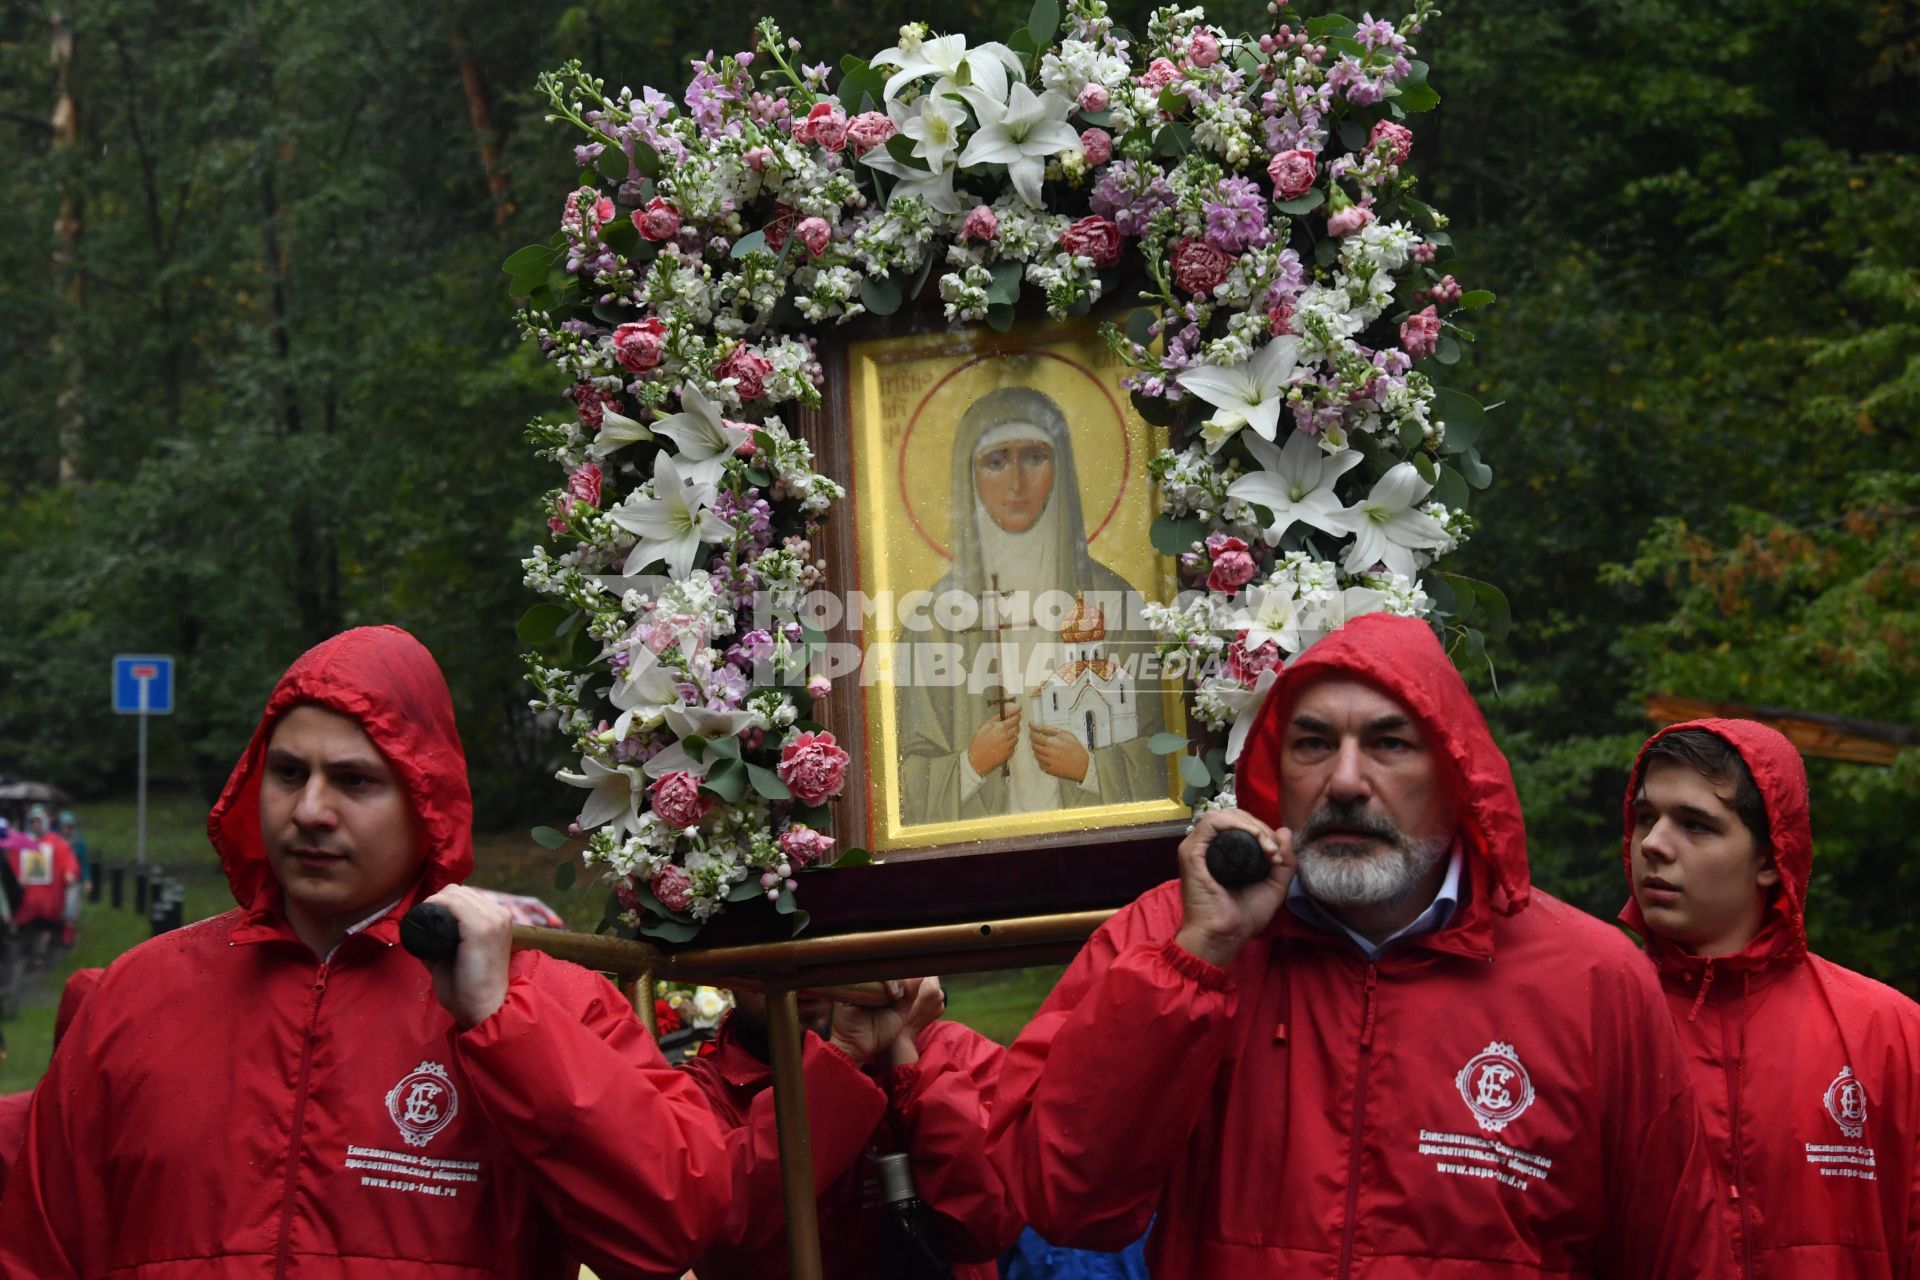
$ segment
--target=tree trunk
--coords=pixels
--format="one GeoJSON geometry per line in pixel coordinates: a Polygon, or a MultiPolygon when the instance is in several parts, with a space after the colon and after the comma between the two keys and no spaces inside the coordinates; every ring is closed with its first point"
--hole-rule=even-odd
{"type": "Polygon", "coordinates": [[[451,39],[465,94],[471,123],[475,136],[493,207],[496,234],[504,234],[506,224],[515,209],[509,179],[501,156],[499,135],[493,119],[487,82],[456,22],[452,30],[451,39]]]}
{"type": "Polygon", "coordinates": [[[59,482],[65,486],[80,482],[79,455],[86,434],[83,402],[84,366],[82,345],[74,336],[85,299],[78,257],[84,225],[84,208],[78,183],[71,169],[79,154],[79,112],[72,88],[74,36],[64,14],[57,8],[50,15],[51,37],[50,60],[55,72],[56,101],[51,120],[53,150],[56,155],[61,189],[52,262],[54,288],[65,304],[67,310],[53,325],[50,345],[56,366],[65,364],[64,377],[55,398],[59,482]]]}

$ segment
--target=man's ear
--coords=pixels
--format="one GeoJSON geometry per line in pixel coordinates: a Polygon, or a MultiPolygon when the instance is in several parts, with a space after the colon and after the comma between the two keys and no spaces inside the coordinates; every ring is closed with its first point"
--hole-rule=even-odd
{"type": "Polygon", "coordinates": [[[1770,888],[1781,884],[1782,877],[1770,847],[1764,854],[1764,864],[1756,875],[1756,882],[1759,886],[1770,888]]]}

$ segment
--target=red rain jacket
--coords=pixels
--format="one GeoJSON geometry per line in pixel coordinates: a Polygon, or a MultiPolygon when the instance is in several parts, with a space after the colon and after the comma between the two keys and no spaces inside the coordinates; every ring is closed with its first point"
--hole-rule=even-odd
{"type": "MultiPolygon", "coordinates": [[[[0,1192],[3,1192],[25,1137],[27,1121],[34,1090],[0,1096],[0,1192]]],[[[64,1037],[85,998],[94,990],[105,970],[100,968],[82,968],[70,974],[64,986],[53,1029],[53,1043],[56,1047],[64,1037]]]]}
{"type": "Polygon", "coordinates": [[[412,901],[471,872],[470,796],[449,694],[431,655],[402,630],[370,627],[341,634],[300,658],[275,687],[260,726],[209,818],[209,830],[241,908],[157,938],[120,957],[81,1010],[35,1097],[24,1152],[0,1210],[0,1275],[25,1280],[111,1277],[115,1280],[457,1280],[574,1276],[570,1253],[603,1277],[677,1275],[706,1241],[726,1230],[735,1184],[725,1140],[694,1084],[669,1066],[614,988],[600,976],[534,952],[515,954],[504,1006],[464,1033],[436,1001],[426,968],[396,945],[400,915],[412,901]],[[258,782],[264,748],[276,718],[296,703],[317,703],[356,718],[397,772],[421,825],[428,864],[414,895],[321,961],[289,929],[259,838],[258,782]]]}
{"type": "Polygon", "coordinates": [[[29,834],[16,841],[9,851],[15,873],[24,889],[21,904],[15,915],[15,923],[22,926],[33,923],[59,924],[65,921],[68,889],[81,881],[83,873],[77,858],[68,842],[56,833],[48,832],[37,836],[29,834]]]}
{"type": "Polygon", "coordinates": [[[1515,1280],[1540,1276],[1698,1279],[1732,1274],[1723,1238],[1709,1226],[1715,1191],[1693,1096],[1652,975],[1619,931],[1530,888],[1522,819],[1509,770],[1472,699],[1427,626],[1412,619],[1366,615],[1311,648],[1290,667],[1261,708],[1236,772],[1239,804],[1277,826],[1281,734],[1297,690],[1322,675],[1357,677],[1403,702],[1452,769],[1469,892],[1445,929],[1395,945],[1370,964],[1350,940],[1311,928],[1284,907],[1223,971],[1174,944],[1182,913],[1177,881],[1159,886],[1102,926],[1009,1052],[992,1113],[993,1154],[1035,1230],[1061,1244],[1118,1250],[1154,1222],[1147,1253],[1156,1280],[1282,1277],[1449,1280],[1515,1280]]]}
{"type": "MultiPolygon", "coordinates": [[[[920,1062],[868,1076],[812,1035],[807,1037],[806,1074],[816,1101],[810,1105],[821,1251],[825,1274],[837,1280],[884,1280],[883,1221],[874,1156],[904,1149],[910,1153],[916,1189],[933,1216],[955,1280],[995,1280],[994,1260],[1021,1231],[999,1177],[986,1159],[986,1097],[1005,1050],[960,1024],[936,1020],[919,1035],[920,1062]]],[[[736,1141],[751,1148],[743,1191],[751,1220],[743,1237],[695,1264],[700,1280],[783,1280],[788,1274],[783,1203],[768,1066],[740,1043],[731,1018],[721,1028],[714,1052],[684,1064],[736,1141]]]]}
{"type": "MultiPolygon", "coordinates": [[[[1799,752],[1778,732],[1747,720],[1704,720],[1671,726],[1648,743],[1684,728],[1704,728],[1727,740],[1743,758],[1763,795],[1780,882],[1761,933],[1736,955],[1703,960],[1650,933],[1631,898],[1620,919],[1647,939],[1693,1076],[1721,1184],[1723,1225],[1748,1280],[1920,1278],[1920,1005],[1895,990],[1808,952],[1804,911],[1813,858],[1807,780],[1799,752]]],[[[1624,806],[1629,883],[1633,805],[1643,764],[1637,761],[1624,806]]]]}

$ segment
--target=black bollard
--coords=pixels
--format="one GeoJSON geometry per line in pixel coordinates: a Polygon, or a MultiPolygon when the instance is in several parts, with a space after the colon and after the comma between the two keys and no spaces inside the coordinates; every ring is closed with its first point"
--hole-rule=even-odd
{"type": "Polygon", "coordinates": [[[184,917],[185,904],[184,899],[184,887],[177,889],[170,902],[167,926],[169,930],[182,928],[185,922],[184,917]]]}
{"type": "Polygon", "coordinates": [[[115,910],[123,909],[124,901],[124,889],[125,869],[124,865],[116,863],[110,870],[110,906],[115,910]]]}
{"type": "Polygon", "coordinates": [[[103,890],[104,868],[104,859],[98,855],[91,859],[88,880],[88,900],[96,904],[100,902],[103,890]]]}
{"type": "Polygon", "coordinates": [[[140,914],[146,914],[149,907],[150,874],[147,868],[142,867],[136,870],[135,879],[135,895],[134,910],[140,914]]]}

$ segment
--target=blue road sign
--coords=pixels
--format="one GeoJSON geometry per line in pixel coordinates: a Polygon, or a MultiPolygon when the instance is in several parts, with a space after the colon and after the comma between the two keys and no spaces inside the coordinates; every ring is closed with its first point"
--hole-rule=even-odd
{"type": "Polygon", "coordinates": [[[118,655],[113,660],[113,711],[118,714],[170,714],[173,710],[173,657],[166,655],[118,655]]]}

